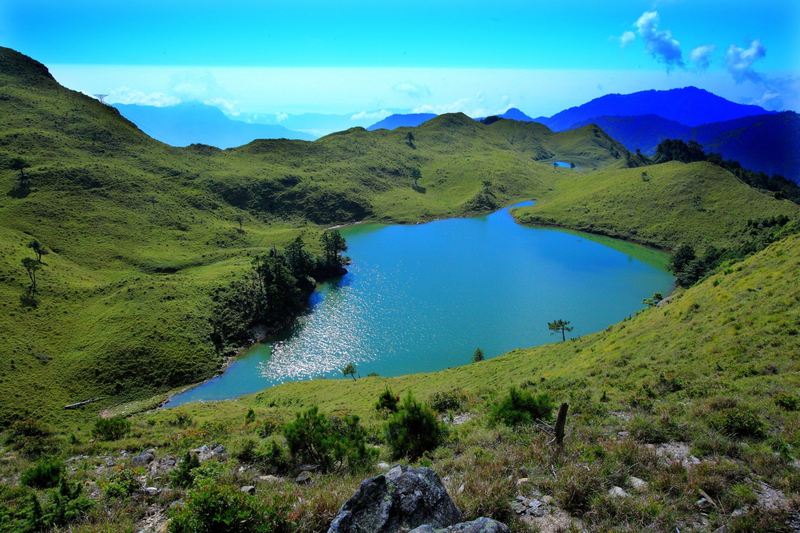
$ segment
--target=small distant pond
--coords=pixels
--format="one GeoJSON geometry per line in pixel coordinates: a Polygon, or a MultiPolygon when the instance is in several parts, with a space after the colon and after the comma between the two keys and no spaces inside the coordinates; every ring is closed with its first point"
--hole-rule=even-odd
{"type": "MultiPolygon", "coordinates": [[[[559,161],[555,161],[550,165],[554,164],[559,167],[566,168],[570,168],[572,167],[572,163],[559,161]]],[[[576,166],[573,168],[581,168],[580,166],[576,166]]]]}
{"type": "Polygon", "coordinates": [[[519,347],[528,347],[556,341],[546,323],[558,319],[570,320],[575,329],[569,336],[584,335],[604,329],[642,308],[642,300],[656,292],[669,293],[674,280],[664,269],[666,254],[612,239],[602,240],[578,233],[516,225],[507,208],[490,215],[467,219],[451,219],[416,225],[364,224],[342,228],[353,261],[346,276],[320,285],[311,298],[309,311],[298,319],[290,331],[266,344],[256,345],[236,360],[223,375],[172,398],[167,408],[198,400],[221,400],[248,394],[288,381],[343,377],[340,370],[348,363],[354,363],[362,377],[372,372],[385,376],[434,371],[467,364],[478,346],[489,359],[519,347]]]}

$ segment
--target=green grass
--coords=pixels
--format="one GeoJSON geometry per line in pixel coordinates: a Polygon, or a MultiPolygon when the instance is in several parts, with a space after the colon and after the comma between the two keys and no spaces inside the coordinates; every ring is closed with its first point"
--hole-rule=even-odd
{"type": "Polygon", "coordinates": [[[718,248],[740,245],[747,237],[746,224],[748,219],[785,215],[796,220],[800,217],[800,206],[787,200],[776,200],[772,194],[752,189],[718,166],[706,162],[686,164],[672,161],[665,164],[628,169],[609,169],[587,174],[576,174],[557,183],[554,189],[537,198],[536,206],[516,209],[514,215],[519,223],[564,227],[623,239],[664,249],[673,249],[684,243],[691,243],[700,252],[711,243],[718,248]]]}

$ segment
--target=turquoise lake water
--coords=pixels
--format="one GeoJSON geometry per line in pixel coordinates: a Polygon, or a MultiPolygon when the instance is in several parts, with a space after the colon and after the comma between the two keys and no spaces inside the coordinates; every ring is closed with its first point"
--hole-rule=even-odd
{"type": "Polygon", "coordinates": [[[342,228],[353,262],[343,278],[322,284],[312,296],[309,311],[298,319],[290,331],[269,343],[255,346],[234,361],[224,374],[175,397],[166,406],[173,407],[196,400],[221,400],[248,394],[285,382],[321,378],[342,378],[341,368],[354,362],[361,377],[373,372],[386,376],[432,371],[468,364],[476,348],[480,347],[489,359],[519,347],[529,347],[559,340],[550,334],[546,323],[558,319],[571,320],[572,337],[599,331],[642,308],[642,300],[655,292],[670,293],[674,279],[663,268],[664,256],[647,249],[625,243],[611,243],[624,253],[593,241],[579,234],[517,225],[506,208],[491,215],[467,219],[451,219],[416,225],[398,226],[364,224],[342,228]]]}

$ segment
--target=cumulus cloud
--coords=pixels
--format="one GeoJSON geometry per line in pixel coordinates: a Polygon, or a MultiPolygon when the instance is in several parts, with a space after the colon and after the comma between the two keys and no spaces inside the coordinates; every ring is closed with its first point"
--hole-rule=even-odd
{"type": "Polygon", "coordinates": [[[763,81],[763,77],[752,69],[754,63],[766,56],[766,47],[761,43],[760,39],[754,39],[747,49],[731,44],[725,53],[725,64],[727,69],[737,83],[748,81],[758,82],[763,81]]]}
{"type": "Polygon", "coordinates": [[[424,96],[428,96],[431,94],[427,86],[413,83],[411,82],[398,82],[393,86],[393,90],[397,92],[403,93],[415,98],[419,98],[424,96]]]}
{"type": "Polygon", "coordinates": [[[645,12],[635,23],[638,34],[645,42],[645,47],[648,53],[653,56],[656,60],[665,64],[668,71],[673,68],[678,67],[683,68],[684,64],[681,50],[679,42],[673,38],[670,30],[659,31],[658,27],[659,21],[659,13],[655,11],[645,12]]]}
{"type": "Polygon", "coordinates": [[[508,95],[503,95],[494,107],[490,104],[484,106],[486,98],[481,92],[474,98],[462,98],[451,103],[439,104],[436,105],[426,104],[418,106],[411,111],[414,113],[432,113],[436,114],[453,113],[461,112],[471,117],[484,117],[502,114],[513,106],[508,95]]]}
{"type": "Polygon", "coordinates": [[[374,120],[381,120],[393,114],[389,111],[385,110],[381,110],[372,112],[362,111],[351,116],[351,120],[363,120],[367,119],[374,120]]]}
{"type": "Polygon", "coordinates": [[[108,96],[104,100],[108,103],[131,104],[160,107],[164,107],[178,104],[181,102],[180,98],[160,92],[145,93],[139,90],[135,90],[125,86],[109,90],[108,96]]]}
{"type": "Polygon", "coordinates": [[[631,31],[627,31],[622,34],[620,38],[620,47],[625,48],[635,41],[635,34],[631,31]]]}
{"type": "Polygon", "coordinates": [[[279,112],[275,114],[276,118],[276,121],[279,123],[283,121],[289,119],[288,114],[280,112],[279,112]]]}
{"type": "Polygon", "coordinates": [[[689,52],[689,59],[694,63],[695,67],[701,70],[707,69],[710,65],[710,56],[716,49],[716,44],[700,45],[689,52]]]}

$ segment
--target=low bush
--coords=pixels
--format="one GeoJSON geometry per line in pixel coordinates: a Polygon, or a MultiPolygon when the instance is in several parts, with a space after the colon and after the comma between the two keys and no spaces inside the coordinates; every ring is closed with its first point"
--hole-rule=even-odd
{"type": "Polygon", "coordinates": [[[42,454],[52,445],[51,438],[51,431],[38,421],[31,419],[14,422],[9,430],[5,441],[14,449],[27,457],[34,458],[38,457],[42,454]]]}
{"type": "Polygon", "coordinates": [[[190,487],[194,481],[194,475],[193,470],[200,466],[200,462],[198,456],[187,451],[182,461],[178,464],[176,468],[170,471],[170,481],[174,486],[186,488],[190,487]]]}
{"type": "Polygon", "coordinates": [[[43,459],[25,471],[20,478],[20,483],[27,486],[42,489],[55,487],[59,482],[61,475],[61,471],[62,465],[60,461],[54,460],[43,459]]]}
{"type": "Polygon", "coordinates": [[[184,506],[175,508],[171,513],[172,517],[168,527],[169,533],[217,533],[221,532],[232,533],[282,533],[291,531],[291,522],[287,512],[289,507],[266,504],[243,493],[237,487],[226,485],[220,487],[210,483],[193,490],[184,506]]]}
{"type": "Polygon", "coordinates": [[[552,418],[553,402],[549,395],[541,394],[534,397],[530,392],[512,387],[507,396],[502,399],[500,403],[493,408],[490,415],[490,419],[495,422],[501,422],[509,426],[525,425],[534,423],[537,418],[548,420],[552,418]]]}
{"type": "Polygon", "coordinates": [[[800,399],[795,395],[788,393],[784,392],[780,392],[774,397],[776,405],[788,411],[797,411],[800,407],[800,399]]]}
{"type": "Polygon", "coordinates": [[[764,436],[764,427],[763,423],[756,415],[751,412],[738,409],[733,409],[726,416],[723,423],[723,430],[727,433],[739,437],[744,437],[759,438],[764,436]]]}
{"type": "Polygon", "coordinates": [[[44,516],[47,523],[59,526],[63,526],[80,520],[93,508],[94,502],[82,493],[82,489],[79,483],[70,483],[66,478],[62,477],[59,483],[58,488],[52,495],[44,510],[44,516]]]}
{"type": "Polygon", "coordinates": [[[330,420],[315,406],[303,413],[297,412],[295,421],[283,427],[283,431],[291,456],[300,462],[321,465],[323,470],[340,469],[346,465],[352,470],[362,470],[377,454],[377,450],[366,447],[366,432],[361,425],[357,416],[345,416],[342,420],[333,416],[330,420]]]}
{"type": "Polygon", "coordinates": [[[426,452],[435,450],[447,437],[447,428],[438,420],[434,411],[427,405],[417,402],[410,391],[404,399],[400,410],[391,417],[384,426],[384,438],[392,450],[393,457],[407,457],[412,460],[419,458],[426,452]]]}
{"type": "Polygon", "coordinates": [[[100,440],[109,441],[117,440],[121,438],[130,431],[131,422],[121,417],[113,417],[111,418],[99,418],[95,423],[95,425],[92,431],[92,435],[100,440]]]}
{"type": "Polygon", "coordinates": [[[443,413],[449,411],[458,411],[462,410],[468,399],[467,393],[459,388],[454,388],[448,391],[443,391],[435,392],[430,398],[430,405],[436,412],[443,413]]]}
{"type": "Polygon", "coordinates": [[[387,387],[379,396],[375,408],[379,411],[387,411],[392,413],[397,412],[400,398],[397,396],[387,387]]]}
{"type": "Polygon", "coordinates": [[[141,489],[142,486],[136,473],[133,469],[120,468],[112,474],[104,484],[104,491],[107,497],[112,498],[120,498],[128,496],[141,489]]]}

